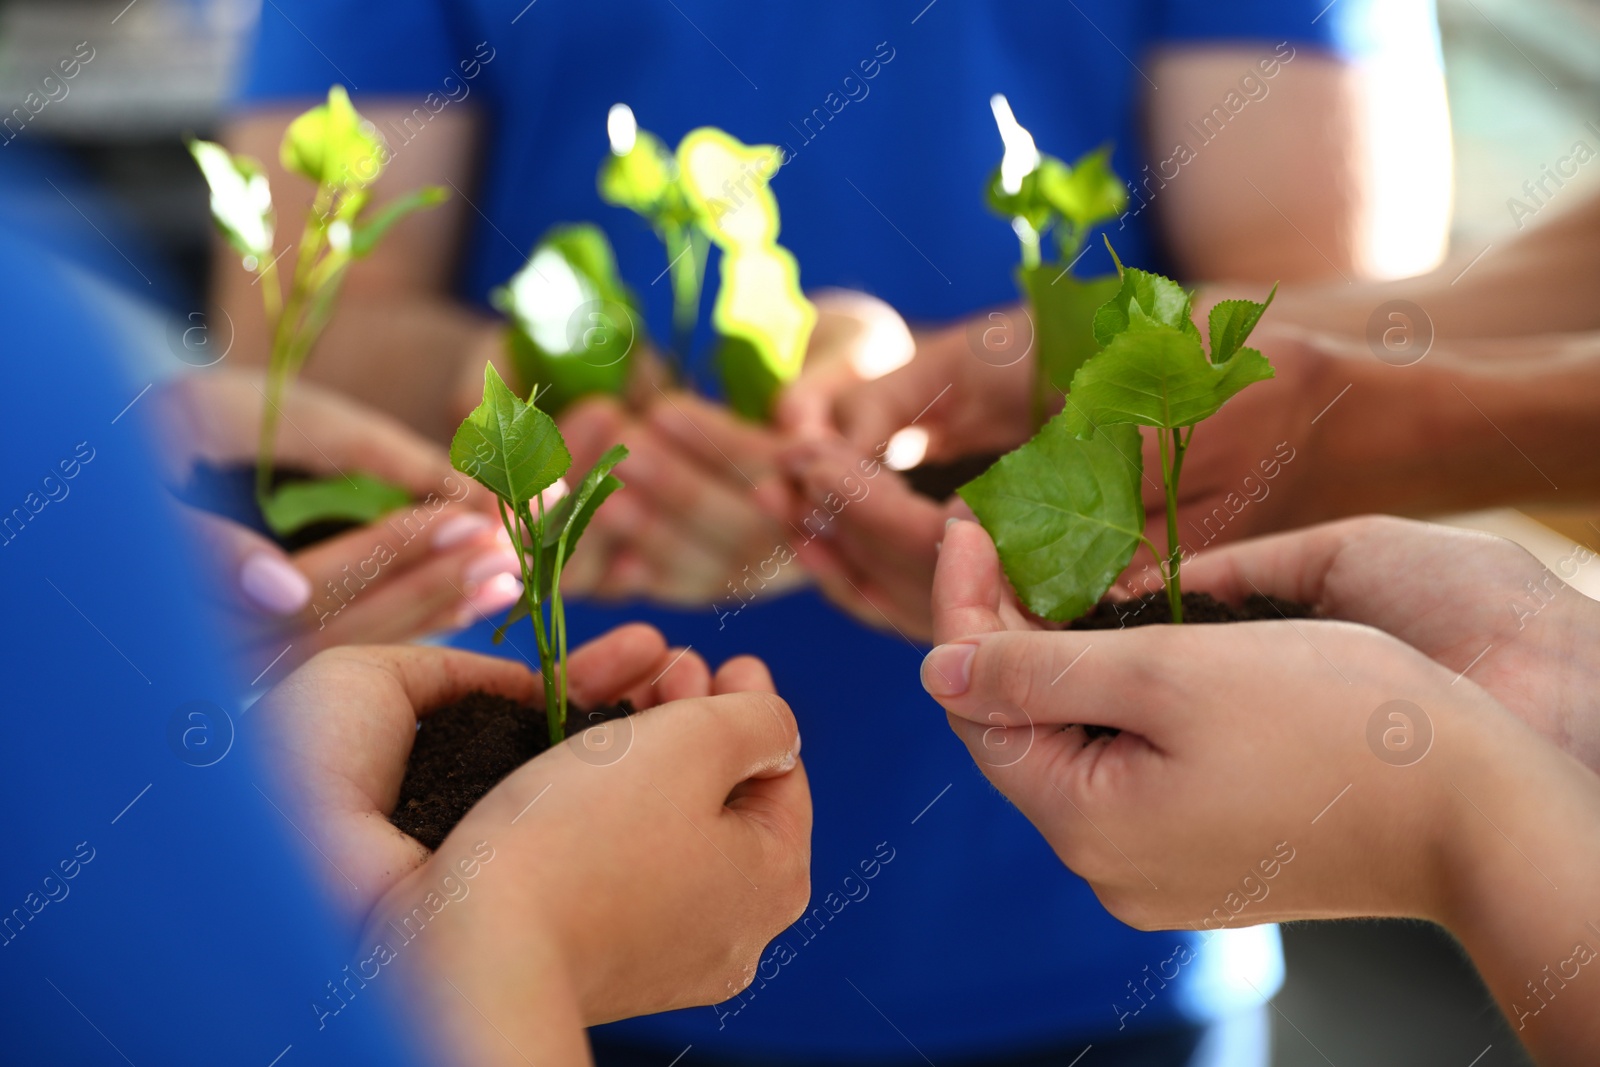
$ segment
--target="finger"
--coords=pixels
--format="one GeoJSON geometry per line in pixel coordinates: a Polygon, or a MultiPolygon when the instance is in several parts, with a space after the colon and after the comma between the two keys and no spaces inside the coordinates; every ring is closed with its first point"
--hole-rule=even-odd
{"type": "Polygon", "coordinates": [[[571,652],[567,660],[568,698],[581,707],[592,707],[615,702],[631,690],[650,679],[667,647],[665,639],[656,628],[640,623],[619,627],[571,652]]]}
{"type": "MultiPolygon", "coordinates": [[[[701,598],[718,592],[743,563],[737,556],[702,542],[679,524],[625,489],[613,495],[595,514],[592,526],[601,529],[611,538],[625,543],[628,553],[642,562],[649,574],[658,576],[675,588],[696,590],[701,598]]],[[[611,591],[623,577],[623,560],[617,559],[613,573],[601,576],[599,588],[611,591]]]]}
{"type": "Polygon", "coordinates": [[[1328,573],[1348,542],[1357,535],[1364,520],[1356,519],[1278,534],[1207,550],[1186,564],[1182,573],[1185,590],[1202,591],[1228,603],[1238,603],[1252,595],[1259,594],[1315,605],[1323,601],[1328,573]]]}
{"type": "Polygon", "coordinates": [[[645,686],[637,690],[633,700],[636,707],[643,708],[678,700],[710,696],[713,690],[713,680],[711,671],[703,658],[689,649],[667,649],[657,661],[654,676],[645,686]]]}
{"type": "Polygon", "coordinates": [[[786,453],[784,460],[810,508],[804,522],[825,522],[831,514],[838,523],[840,544],[847,543],[862,556],[857,562],[871,568],[891,565],[922,572],[932,567],[944,525],[943,506],[914,492],[903,479],[838,437],[826,442],[812,442],[786,453]]]}
{"type": "Polygon", "coordinates": [[[478,551],[469,546],[436,556],[407,571],[365,582],[357,574],[317,591],[299,631],[314,647],[325,648],[340,644],[399,642],[496,618],[521,596],[521,584],[515,576],[516,564],[505,559],[507,550],[495,547],[478,551]]]}
{"type": "Polygon", "coordinates": [[[323,663],[339,665],[349,664],[381,672],[396,683],[420,718],[475,691],[484,691],[527,703],[540,691],[537,676],[524,664],[518,661],[443,647],[418,645],[392,646],[342,647],[324,654],[323,663]]]}
{"type": "Polygon", "coordinates": [[[646,413],[648,424],[664,439],[705,468],[731,483],[747,487],[769,470],[779,445],[779,439],[768,428],[741,418],[728,409],[687,392],[660,392],[646,413]]]}
{"type": "MultiPolygon", "coordinates": [[[[322,541],[296,553],[293,560],[319,594],[330,586],[338,587],[355,576],[359,585],[403,573],[436,555],[466,549],[496,550],[511,564],[498,573],[511,573],[517,570],[515,554],[508,544],[501,524],[485,514],[458,507],[430,508],[425,503],[395,511],[373,523],[322,541]]],[[[486,580],[493,575],[482,573],[479,580],[486,580]]]]}
{"type": "Polygon", "coordinates": [[[1131,731],[1149,737],[1183,713],[1183,688],[1160,683],[1155,672],[1176,663],[1212,664],[1233,659],[1225,632],[1220,643],[1202,627],[1152,627],[1123,632],[1038,631],[993,633],[935,647],[924,660],[920,677],[925,688],[950,714],[989,726],[1088,723],[1131,731]]]}
{"type": "Polygon", "coordinates": [[[591,396],[576,402],[564,411],[559,420],[559,427],[573,460],[572,470],[584,471],[593,465],[606,450],[618,443],[624,443],[624,431],[631,420],[617,399],[609,396],[591,396]]]}
{"type": "Polygon", "coordinates": [[[638,720],[639,744],[650,743],[661,753],[661,767],[673,769],[680,790],[692,787],[704,809],[719,809],[733,786],[752,777],[788,773],[796,763],[799,730],[788,704],[771,693],[738,692],[667,704],[638,720]]]}
{"type": "MultiPolygon", "coordinates": [[[[721,548],[738,550],[771,526],[771,520],[751,498],[756,483],[744,479],[743,472],[731,469],[725,464],[715,472],[677,451],[676,445],[667,443],[646,427],[647,437],[617,470],[637,500],[646,502],[656,511],[681,526],[694,537],[721,548]]],[[[746,462],[745,467],[754,471],[754,466],[746,462]]]]}
{"type": "Polygon", "coordinates": [[[803,874],[808,870],[813,813],[808,780],[803,763],[797,761],[792,770],[779,774],[748,779],[735,786],[724,802],[725,810],[740,818],[741,824],[757,838],[746,846],[747,853],[759,861],[803,874]]]}
{"type": "Polygon", "coordinates": [[[301,614],[312,599],[313,583],[276,545],[250,529],[211,513],[185,506],[182,511],[202,542],[203,548],[215,565],[228,578],[221,585],[229,602],[258,617],[291,619],[301,614]]]}
{"type": "Polygon", "coordinates": [[[764,662],[755,656],[744,655],[735,657],[725,662],[717,671],[712,681],[713,691],[718,694],[748,692],[775,694],[776,689],[769,670],[764,662]]]}
{"type": "Polygon", "coordinates": [[[932,591],[932,621],[936,641],[947,642],[976,635],[1003,631],[1006,627],[1000,612],[1006,596],[1005,581],[994,542],[976,521],[951,520],[946,528],[936,567],[932,591]]]}

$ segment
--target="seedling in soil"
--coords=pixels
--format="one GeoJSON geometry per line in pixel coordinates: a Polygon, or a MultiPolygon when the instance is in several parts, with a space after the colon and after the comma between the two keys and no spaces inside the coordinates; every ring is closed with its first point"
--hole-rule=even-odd
{"type": "Polygon", "coordinates": [[[1191,318],[1191,295],[1168,278],[1123,266],[1118,260],[1119,290],[1093,316],[1093,335],[1101,350],[1083,363],[1073,375],[1065,407],[1037,435],[959,491],[995,541],[1006,574],[1025,606],[1040,617],[1060,622],[1073,621],[1094,606],[1144,543],[1159,560],[1164,556],[1143,534],[1141,426],[1153,428],[1159,440],[1165,498],[1167,543],[1163,568],[1172,622],[1182,622],[1181,549],[1177,529],[1177,502],[1182,466],[1196,426],[1248,385],[1274,376],[1265,356],[1244,344],[1273,299],[1276,287],[1263,303],[1234,299],[1217,304],[1209,314],[1209,355],[1191,318]]]}
{"type": "Polygon", "coordinates": [[[1069,164],[1039,151],[1031,134],[1016,119],[1005,96],[997,93],[990,102],[1004,145],[1004,154],[986,189],[989,208],[1010,221],[1021,245],[1021,262],[1015,277],[1032,315],[1037,372],[1034,397],[1035,427],[1043,423],[1053,392],[1065,390],[1077,369],[1099,348],[1090,328],[1095,310],[1117,291],[1119,281],[1115,274],[1082,280],[1071,273],[1093,228],[1120,215],[1127,206],[1127,188],[1110,167],[1110,148],[1100,147],[1069,164]],[[1044,259],[1044,239],[1051,236],[1057,253],[1053,260],[1044,259]]]}
{"type": "Polygon", "coordinates": [[[390,229],[407,214],[442,203],[447,194],[438,187],[423,187],[369,212],[370,188],[382,173],[390,154],[373,126],[355,111],[343,86],[334,85],[326,102],[300,115],[289,126],[279,148],[282,166],[317,183],[313,203],[294,256],[286,295],[277,264],[291,249],[275,254],[275,215],[267,176],[258,161],[232,154],[216,143],[191,139],[188,145],[208,184],[213,221],[260,286],[271,339],[255,478],[255,496],[266,523],[280,538],[318,521],[341,520],[366,523],[411,500],[408,491],[361,473],[321,480],[295,481],[273,488],[273,460],[283,392],[302,367],[330,318],[350,264],[370,254],[390,229]]]}
{"type": "Polygon", "coordinates": [[[514,546],[519,546],[523,592],[494,637],[498,643],[509,626],[527,616],[532,619],[545,695],[545,713],[552,747],[564,739],[568,703],[566,673],[568,634],[560,586],[561,573],[597,508],[623,484],[611,471],[629,454],[622,444],[610,448],[568,493],[549,503],[546,494],[568,471],[573,460],[553,419],[540,408],[515,396],[490,363],[486,365],[483,400],[458,428],[450,448],[451,464],[496,494],[503,524],[514,546]]]}

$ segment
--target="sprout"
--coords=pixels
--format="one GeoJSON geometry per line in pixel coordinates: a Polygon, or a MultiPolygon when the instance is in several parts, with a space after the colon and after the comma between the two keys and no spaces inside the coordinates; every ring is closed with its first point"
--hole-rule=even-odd
{"type": "Polygon", "coordinates": [[[989,100],[1005,149],[1001,165],[1001,185],[1004,192],[1012,196],[1020,192],[1023,179],[1039,167],[1041,158],[1033,137],[1016,119],[1005,95],[996,92],[989,100]]]}

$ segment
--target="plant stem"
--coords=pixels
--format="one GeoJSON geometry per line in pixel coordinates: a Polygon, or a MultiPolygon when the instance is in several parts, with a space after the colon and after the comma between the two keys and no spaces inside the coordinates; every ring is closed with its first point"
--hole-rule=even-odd
{"type": "Polygon", "coordinates": [[[706,251],[694,240],[693,228],[677,222],[661,222],[660,230],[669,261],[668,267],[673,294],[673,337],[671,359],[679,380],[688,380],[687,368],[698,318],[706,251]]]}
{"type": "Polygon", "coordinates": [[[533,545],[534,568],[533,573],[534,585],[525,585],[525,594],[531,590],[531,612],[540,658],[541,679],[545,693],[545,708],[551,748],[565,739],[565,706],[560,684],[560,664],[555,660],[544,616],[544,606],[540,591],[543,574],[546,513],[542,494],[539,500],[539,518],[532,526],[530,539],[533,545]]]}
{"type": "Polygon", "coordinates": [[[1166,587],[1173,624],[1182,624],[1182,594],[1180,570],[1181,552],[1177,529],[1177,489],[1186,443],[1178,429],[1158,432],[1166,501],[1167,537],[1166,587]],[[1171,446],[1169,450],[1166,432],[1171,433],[1171,446]]]}

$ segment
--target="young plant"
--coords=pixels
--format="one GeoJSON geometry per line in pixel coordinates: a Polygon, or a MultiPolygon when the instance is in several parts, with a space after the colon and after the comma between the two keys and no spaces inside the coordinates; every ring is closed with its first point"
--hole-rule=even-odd
{"type": "Polygon", "coordinates": [[[817,311],[800,290],[798,265],[793,255],[777,243],[780,213],[769,183],[781,163],[780,149],[769,145],[747,146],[719,129],[704,127],[689,132],[671,154],[660,139],[638,127],[627,105],[616,105],[607,118],[612,152],[599,173],[599,192],[607,202],[629,208],[647,219],[665,244],[674,295],[674,338],[672,361],[683,378],[697,322],[707,253],[713,243],[721,253],[718,288],[711,319],[720,340],[714,360],[730,407],[756,422],[767,418],[779,388],[799,374],[817,311]]]}
{"type": "Polygon", "coordinates": [[[316,182],[314,200],[299,241],[286,295],[279,277],[278,262],[290,249],[274,255],[275,219],[268,180],[260,164],[211,142],[190,139],[189,148],[208,183],[213,221],[260,286],[271,336],[254,490],[265,522],[277,535],[285,536],[313,522],[334,519],[367,523],[411,499],[407,491],[362,473],[272,487],[276,435],[283,393],[305,362],[332,313],[341,286],[351,263],[370,254],[395,223],[414,211],[443,202],[446,192],[430,186],[402,196],[369,213],[370,188],[382,173],[390,154],[372,125],[356,112],[343,86],[334,85],[325,102],[294,119],[279,146],[282,166],[316,182]]]}
{"type": "Polygon", "coordinates": [[[573,460],[553,419],[530,401],[524,403],[509,388],[491,364],[486,364],[483,399],[457,430],[449,452],[453,466],[488,488],[498,499],[500,516],[513,545],[520,546],[522,595],[494,636],[498,643],[509,626],[524,617],[531,617],[538,650],[551,746],[564,739],[568,704],[566,670],[568,631],[559,583],[562,571],[597,508],[623,484],[611,471],[629,454],[623,445],[614,446],[565,494],[551,504],[546,493],[568,472],[573,460]]]}
{"type": "Polygon", "coordinates": [[[536,399],[542,409],[555,414],[586,394],[621,394],[629,377],[640,317],[636,298],[620,278],[611,244],[600,227],[587,223],[553,226],[538,243],[527,264],[503,286],[491,293],[491,302],[508,316],[507,347],[519,381],[546,383],[536,399]]]}
{"type": "Polygon", "coordinates": [[[1029,443],[1012,452],[958,491],[995,540],[1004,570],[1023,603],[1037,615],[1062,623],[1079,617],[1101,598],[1143,543],[1161,560],[1172,621],[1182,623],[1181,549],[1177,529],[1177,499],[1184,458],[1196,426],[1246,386],[1274,375],[1264,355],[1243,345],[1270,304],[1277,287],[1263,303],[1235,299],[1216,304],[1209,316],[1209,355],[1191,318],[1191,295],[1168,278],[1122,266],[1118,260],[1120,288],[1093,317],[1093,337],[1102,348],[1075,371],[1065,407],[1029,443]],[[1154,429],[1159,442],[1166,504],[1167,546],[1164,554],[1145,538],[1140,425],[1154,429]]]}
{"type": "Polygon", "coordinates": [[[1040,153],[1031,134],[1018,123],[1004,94],[997,94],[989,101],[1004,144],[1004,154],[986,189],[989,208],[1009,220],[1021,246],[1021,263],[1017,271],[1017,284],[1031,310],[1037,366],[1034,400],[1035,426],[1043,423],[1053,391],[1065,391],[1078,367],[1098,350],[1090,325],[1096,309],[1113,295],[1119,284],[1116,274],[1083,280],[1070,273],[1092,228],[1121,215],[1127,204],[1127,188],[1110,167],[1108,147],[1086,153],[1070,166],[1057,158],[1040,153]],[[1052,234],[1057,258],[1048,261],[1043,258],[1043,238],[1052,234]]]}

